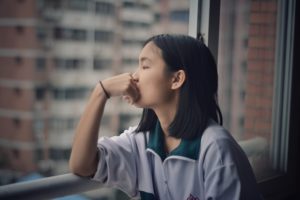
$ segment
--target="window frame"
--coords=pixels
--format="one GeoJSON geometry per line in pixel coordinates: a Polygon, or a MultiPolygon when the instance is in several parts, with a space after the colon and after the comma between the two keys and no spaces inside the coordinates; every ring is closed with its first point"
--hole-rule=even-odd
{"type": "MultiPolygon", "coordinates": [[[[299,178],[299,140],[300,124],[297,119],[299,119],[300,115],[297,111],[300,111],[299,104],[300,100],[299,95],[299,80],[295,77],[300,76],[298,67],[299,63],[299,56],[297,57],[296,52],[299,52],[299,38],[296,33],[299,32],[299,1],[293,0],[290,1],[278,0],[278,12],[281,12],[277,20],[279,24],[277,30],[278,38],[281,39],[277,41],[276,48],[276,58],[274,94],[272,125],[272,131],[277,137],[272,142],[274,142],[275,154],[279,169],[284,170],[283,174],[264,180],[258,182],[259,189],[265,199],[295,199],[297,194],[297,184],[295,178],[299,178]],[[278,155],[281,155],[278,159],[278,155]]],[[[220,0],[190,0],[189,29],[189,36],[196,37],[198,32],[203,34],[204,39],[217,61],[218,55],[219,29],[220,7],[220,0]]]]}

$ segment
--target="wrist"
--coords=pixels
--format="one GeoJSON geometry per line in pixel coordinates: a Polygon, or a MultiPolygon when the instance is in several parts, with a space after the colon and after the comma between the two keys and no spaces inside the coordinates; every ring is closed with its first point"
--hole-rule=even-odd
{"type": "Polygon", "coordinates": [[[110,98],[110,94],[108,93],[101,80],[99,82],[100,87],[105,95],[105,96],[108,100],[110,98]]]}

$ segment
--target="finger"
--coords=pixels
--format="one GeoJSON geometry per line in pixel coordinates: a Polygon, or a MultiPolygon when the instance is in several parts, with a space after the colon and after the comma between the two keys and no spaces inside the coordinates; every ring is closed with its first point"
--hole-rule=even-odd
{"type": "Polygon", "coordinates": [[[128,91],[130,96],[131,96],[133,101],[135,102],[139,97],[140,95],[139,90],[136,84],[134,82],[134,85],[133,83],[129,89],[129,91],[128,91]]]}
{"type": "Polygon", "coordinates": [[[128,101],[130,97],[126,95],[125,95],[121,97],[123,98],[122,99],[126,101],[128,101]]]}
{"type": "Polygon", "coordinates": [[[138,85],[137,84],[137,80],[135,79],[131,82],[134,82],[132,84],[134,92],[135,92],[136,96],[134,97],[138,97],[140,92],[139,91],[138,85]]]}
{"type": "Polygon", "coordinates": [[[134,100],[135,103],[140,97],[140,93],[138,89],[137,88],[135,94],[136,94],[133,100],[134,100]]]}
{"type": "Polygon", "coordinates": [[[130,97],[130,101],[133,103],[137,101],[139,99],[140,95],[139,89],[138,88],[136,84],[132,84],[132,86],[131,84],[129,89],[128,87],[127,93],[126,95],[130,97]]]}
{"type": "Polygon", "coordinates": [[[132,79],[130,80],[133,80],[134,83],[138,82],[138,79],[136,75],[137,72],[132,73],[130,74],[132,79]]]}
{"type": "Polygon", "coordinates": [[[132,98],[129,96],[123,96],[123,98],[122,96],[123,100],[125,100],[128,104],[132,104],[133,102],[132,98]]]}

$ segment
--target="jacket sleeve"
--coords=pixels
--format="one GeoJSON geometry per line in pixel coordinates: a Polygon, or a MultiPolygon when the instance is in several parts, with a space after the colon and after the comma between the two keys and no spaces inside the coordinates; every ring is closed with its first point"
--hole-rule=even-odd
{"type": "Polygon", "coordinates": [[[137,179],[136,157],[136,153],[133,148],[132,141],[133,133],[124,132],[120,136],[116,136],[109,138],[105,137],[100,139],[98,143],[98,148],[99,160],[96,172],[93,177],[93,179],[100,182],[104,184],[104,186],[113,187],[117,188],[128,194],[129,196],[134,197],[138,195],[137,188],[137,179]]]}
{"type": "Polygon", "coordinates": [[[227,165],[219,167],[210,172],[205,181],[205,199],[208,200],[219,200],[223,199],[240,200],[241,194],[241,185],[238,174],[237,175],[235,167],[232,163],[231,165],[227,165]]]}
{"type": "Polygon", "coordinates": [[[257,189],[257,184],[253,173],[250,165],[246,156],[238,144],[228,139],[222,139],[212,142],[206,152],[204,164],[204,182],[205,200],[224,200],[222,199],[239,200],[241,199],[246,200],[257,200],[261,198],[257,189]]]}

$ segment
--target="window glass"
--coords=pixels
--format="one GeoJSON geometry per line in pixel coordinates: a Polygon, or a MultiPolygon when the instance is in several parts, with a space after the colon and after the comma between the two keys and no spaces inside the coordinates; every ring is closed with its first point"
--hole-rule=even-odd
{"type": "Polygon", "coordinates": [[[68,8],[71,10],[72,9],[80,11],[87,11],[88,9],[88,0],[68,0],[67,2],[68,4],[68,8]]]}
{"type": "Polygon", "coordinates": [[[99,1],[101,2],[96,2],[95,5],[95,10],[96,14],[103,15],[111,15],[113,18],[115,8],[115,4],[113,3],[107,2],[103,2],[99,1]]]}
{"type": "Polygon", "coordinates": [[[273,170],[272,163],[271,152],[273,135],[272,126],[274,94],[274,83],[276,59],[277,25],[277,17],[278,13],[277,8],[277,0],[238,0],[236,1],[221,1],[220,18],[219,45],[218,49],[219,85],[219,99],[221,108],[223,112],[224,124],[238,141],[245,151],[249,159],[258,180],[262,180],[281,172],[273,170]]]}
{"type": "Polygon", "coordinates": [[[36,67],[37,71],[41,71],[45,70],[46,64],[46,60],[43,58],[37,58],[36,61],[36,67]]]}
{"type": "MultiPolygon", "coordinates": [[[[68,160],[76,126],[87,102],[90,92],[100,80],[124,72],[133,72],[138,66],[138,57],[144,41],[152,35],[162,33],[188,33],[189,1],[173,0],[127,0],[117,1],[99,0],[95,1],[85,0],[39,0],[35,1],[25,1],[19,6],[17,2],[3,1],[1,5],[7,8],[11,14],[10,18],[16,15],[12,26],[10,21],[1,23],[1,35],[0,49],[6,49],[0,52],[0,78],[7,81],[0,82],[1,95],[7,98],[0,100],[0,185],[14,182],[20,180],[23,176],[38,173],[42,176],[52,176],[68,172],[68,160]],[[29,21],[20,19],[16,14],[16,10],[21,10],[32,15],[29,21]],[[23,27],[25,34],[16,34],[15,27],[23,27]]],[[[141,110],[128,105],[119,98],[112,98],[106,106],[100,132],[100,136],[111,136],[120,134],[124,129],[137,124],[141,115],[141,110]]],[[[112,190],[98,190],[96,199],[126,199],[123,194],[112,190]]],[[[1,21],[5,21],[8,17],[0,16],[1,21]]],[[[93,196],[93,194],[87,194],[84,196],[93,196]]]]}

